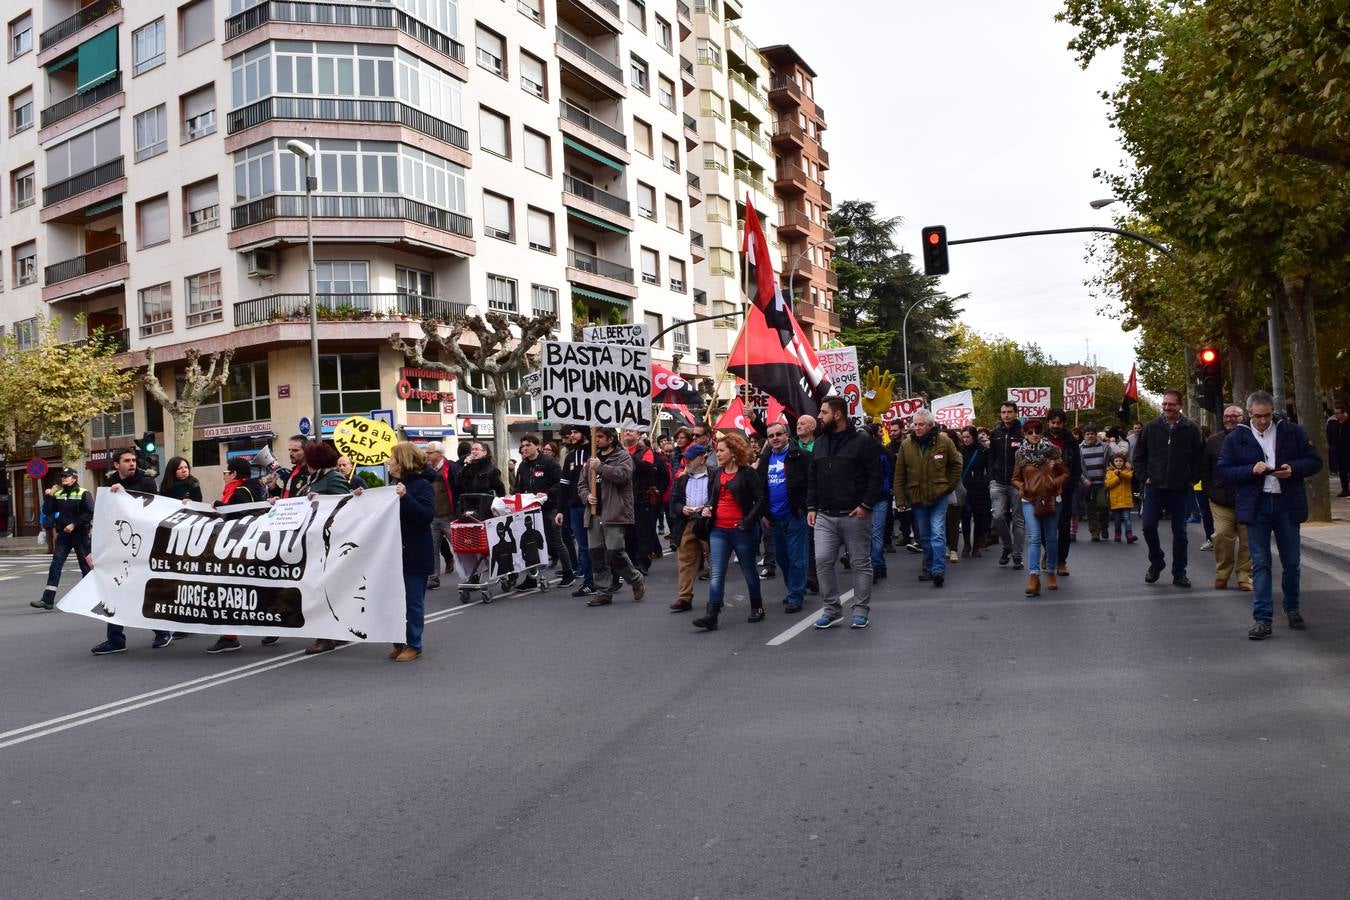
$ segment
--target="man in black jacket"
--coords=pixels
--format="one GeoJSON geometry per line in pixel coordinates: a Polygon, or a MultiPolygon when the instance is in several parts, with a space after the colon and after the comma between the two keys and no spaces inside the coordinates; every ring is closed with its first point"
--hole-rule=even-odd
{"type": "Polygon", "coordinates": [[[64,564],[71,551],[75,553],[82,577],[89,572],[90,528],[93,517],[93,502],[89,492],[79,486],[79,476],[77,470],[66,468],[61,473],[58,485],[45,490],[42,513],[51,524],[55,533],[54,551],[46,586],[40,599],[29,603],[33,607],[52,611],[64,564]]]}
{"type": "Polygon", "coordinates": [[[1239,589],[1246,591],[1252,591],[1253,567],[1248,545],[1247,530],[1236,521],[1236,497],[1233,487],[1217,476],[1215,469],[1227,436],[1242,424],[1243,410],[1237,404],[1224,408],[1222,419],[1223,429],[1212,435],[1206,443],[1201,474],[1202,487],[1208,498],[1214,521],[1213,544],[1216,567],[1215,589],[1227,589],[1230,578],[1236,575],[1239,589]]]}
{"type": "Polygon", "coordinates": [[[561,469],[559,511],[565,518],[576,548],[577,564],[574,571],[581,576],[582,584],[572,593],[574,597],[590,596],[595,593],[587,533],[584,517],[585,509],[577,490],[580,480],[586,478],[586,464],[590,457],[589,430],[581,426],[571,426],[562,434],[566,450],[561,469]]]}
{"type": "Polygon", "coordinates": [[[1023,569],[1023,552],[1025,544],[1025,522],[1021,512],[1020,497],[1012,482],[1016,452],[1023,442],[1017,404],[1006,400],[999,408],[1000,422],[990,433],[989,462],[993,528],[1002,545],[1002,553],[999,560],[999,566],[1007,565],[1011,558],[1015,569],[1023,569]]]}
{"type": "Polygon", "coordinates": [[[1340,484],[1340,491],[1336,496],[1340,498],[1350,497],[1350,413],[1344,403],[1337,403],[1333,417],[1328,420],[1326,430],[1328,442],[1330,470],[1338,475],[1340,484]]]}
{"type": "Polygon", "coordinates": [[[786,423],[776,422],[768,426],[768,444],[759,457],[758,471],[763,481],[767,503],[767,518],[770,522],[774,553],[778,567],[783,571],[787,593],[784,602],[784,613],[801,612],[807,580],[808,529],[806,522],[806,498],[811,457],[792,442],[786,423]]]}
{"type": "Polygon", "coordinates": [[[1083,474],[1081,455],[1077,439],[1066,427],[1066,415],[1062,409],[1051,409],[1048,414],[1045,438],[1060,450],[1063,462],[1069,470],[1070,476],[1061,489],[1062,500],[1057,525],[1057,538],[1058,560],[1047,561],[1047,565],[1055,564],[1057,576],[1068,576],[1067,559],[1069,552],[1071,527],[1076,494],[1082,487],[1081,483],[1083,474]]]}
{"type": "Polygon", "coordinates": [[[1143,531],[1149,554],[1150,565],[1144,581],[1154,584],[1166,567],[1165,556],[1159,540],[1158,525],[1164,509],[1170,514],[1173,537],[1173,585],[1189,588],[1191,584],[1186,574],[1188,545],[1186,528],[1189,496],[1199,475],[1204,449],[1204,438],[1199,426],[1181,414],[1182,394],[1170,389],[1163,394],[1162,414],[1142,429],[1135,448],[1133,460],[1136,481],[1143,481],[1143,531]]]}
{"type": "MultiPolygon", "coordinates": [[[[142,494],[155,495],[159,492],[153,478],[138,471],[136,450],[124,447],[114,453],[115,469],[103,483],[111,492],[126,491],[142,494]]],[[[90,650],[96,655],[106,655],[126,651],[126,640],[124,626],[109,623],[107,627],[106,640],[90,650]]],[[[152,649],[162,649],[172,642],[172,632],[165,630],[155,630],[152,649]]]]}
{"type": "Polygon", "coordinates": [[[821,432],[812,448],[807,490],[807,523],[814,531],[817,572],[824,601],[824,612],[814,625],[821,630],[831,627],[843,617],[835,566],[842,548],[850,558],[854,587],[852,628],[866,628],[869,622],[872,581],[871,556],[871,508],[884,500],[879,444],[868,435],[856,429],[849,419],[846,400],[831,395],[822,401],[819,417],[821,432]]]}
{"type": "Polygon", "coordinates": [[[673,485],[669,511],[672,540],[676,548],[677,570],[677,597],[669,608],[673,613],[692,610],[694,582],[704,559],[709,554],[707,520],[702,517],[702,511],[708,506],[711,490],[710,480],[714,473],[707,466],[707,449],[701,445],[690,443],[682,455],[684,470],[673,485]]]}
{"type": "MultiPolygon", "coordinates": [[[[560,466],[556,460],[540,452],[542,440],[537,434],[527,433],[520,438],[519,447],[522,462],[517,466],[516,487],[518,493],[545,494],[547,498],[543,504],[544,536],[550,557],[558,563],[561,575],[560,586],[570,585],[575,579],[568,554],[562,545],[560,530],[561,519],[560,502],[562,491],[560,466]]],[[[530,574],[518,587],[521,591],[537,588],[537,578],[530,574]]]]}

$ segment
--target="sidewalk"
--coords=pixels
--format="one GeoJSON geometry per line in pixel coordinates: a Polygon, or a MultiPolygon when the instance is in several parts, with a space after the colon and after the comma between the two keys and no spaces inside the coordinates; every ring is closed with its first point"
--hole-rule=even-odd
{"type": "Polygon", "coordinates": [[[14,537],[0,536],[0,557],[19,556],[50,556],[45,544],[39,545],[36,534],[24,537],[14,537]]]}

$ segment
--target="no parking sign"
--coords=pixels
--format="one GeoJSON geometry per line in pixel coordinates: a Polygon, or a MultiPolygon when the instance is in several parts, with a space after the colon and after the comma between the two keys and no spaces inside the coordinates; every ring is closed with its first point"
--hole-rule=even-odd
{"type": "Polygon", "coordinates": [[[49,466],[45,461],[39,458],[33,458],[27,464],[26,471],[29,476],[35,479],[41,479],[49,472],[49,466]]]}

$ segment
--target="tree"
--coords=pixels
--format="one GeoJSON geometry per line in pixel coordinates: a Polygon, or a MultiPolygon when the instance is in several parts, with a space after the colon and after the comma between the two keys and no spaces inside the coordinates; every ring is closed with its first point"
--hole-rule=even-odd
{"type": "Polygon", "coordinates": [[[169,398],[155,373],[155,351],[153,347],[146,350],[147,370],[143,378],[146,390],[169,415],[173,423],[173,449],[176,455],[182,456],[193,466],[192,435],[197,410],[204,401],[220,390],[228,378],[230,362],[234,354],[234,348],[211,354],[205,372],[201,368],[199,351],[191,348],[185,351],[187,363],[183,379],[173,399],[169,398]]]}
{"type": "Polygon", "coordinates": [[[32,454],[39,443],[46,441],[60,449],[63,462],[69,464],[84,454],[85,434],[91,420],[130,397],[135,373],[123,370],[113,359],[118,350],[113,341],[99,330],[83,341],[61,342],[59,320],[54,316],[41,324],[35,345],[20,351],[15,334],[6,335],[0,345],[0,419],[7,456],[32,454]]]}
{"type": "Polygon", "coordinates": [[[442,372],[460,381],[460,387],[469,394],[489,400],[492,408],[494,436],[494,457],[501,466],[510,454],[506,415],[508,402],[523,396],[529,391],[522,376],[535,366],[535,347],[542,340],[553,336],[558,323],[553,315],[529,317],[518,314],[489,312],[481,317],[456,316],[443,334],[439,320],[428,319],[422,323],[423,336],[409,343],[399,334],[391,335],[390,344],[416,366],[442,372]],[[476,337],[476,344],[464,344],[466,329],[476,337]],[[435,360],[427,357],[428,348],[433,349],[435,360]]]}
{"type": "Polygon", "coordinates": [[[998,406],[1007,399],[1007,389],[1014,387],[1050,386],[1053,401],[1062,389],[1063,368],[1036,344],[1024,345],[1002,335],[985,336],[962,325],[956,332],[959,343],[958,357],[968,375],[966,384],[973,392],[977,421],[991,424],[997,420],[998,406]]]}

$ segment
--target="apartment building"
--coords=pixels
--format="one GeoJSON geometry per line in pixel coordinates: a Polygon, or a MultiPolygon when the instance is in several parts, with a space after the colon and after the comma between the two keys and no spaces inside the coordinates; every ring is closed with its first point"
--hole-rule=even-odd
{"type": "MultiPolygon", "coordinates": [[[[218,487],[221,462],[293,433],[312,411],[308,313],[307,187],[311,188],[319,321],[322,431],[349,415],[384,409],[404,435],[418,440],[463,433],[466,421],[487,437],[493,422],[484,400],[411,369],[387,344],[390,333],[417,334],[419,319],[493,310],[558,314],[565,335],[574,321],[646,321],[654,333],[694,316],[695,261],[707,255],[692,227],[704,161],[682,105],[691,93],[679,43],[692,35],[693,19],[683,2],[627,0],[363,0],[359,2],[216,0],[121,2],[114,0],[22,0],[10,6],[1,79],[7,101],[4,196],[0,203],[0,323],[27,341],[43,316],[59,315],[70,340],[83,337],[75,318],[119,336],[126,366],[139,366],[153,347],[162,383],[172,397],[188,351],[236,350],[230,382],[199,410],[192,451],[207,492],[218,487]]],[[[165,456],[180,452],[157,404],[141,394],[92,426],[85,467],[105,468],[104,449],[156,431],[165,456]]],[[[696,369],[692,330],[686,325],[656,342],[656,359],[684,354],[684,372],[712,373],[710,361],[696,369]]],[[[730,205],[716,240],[719,267],[735,267],[730,205]]],[[[512,430],[533,427],[526,397],[511,404],[512,430]]],[[[717,195],[732,202],[730,157],[717,195]]],[[[30,485],[11,470],[16,495],[30,485]]],[[[771,165],[761,151],[758,181],[771,165]]]]}

